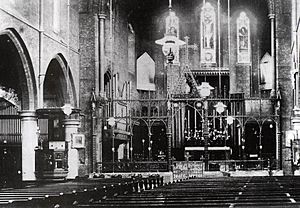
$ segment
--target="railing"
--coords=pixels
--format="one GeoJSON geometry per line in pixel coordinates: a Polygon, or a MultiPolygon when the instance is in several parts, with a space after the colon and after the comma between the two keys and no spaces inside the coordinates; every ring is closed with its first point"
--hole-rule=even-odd
{"type": "Polygon", "coordinates": [[[99,173],[103,173],[120,172],[163,172],[167,171],[168,166],[166,161],[142,161],[140,162],[107,162],[97,163],[97,169],[99,173]]]}
{"type": "MultiPolygon", "coordinates": [[[[272,163],[268,160],[212,160],[214,161],[209,161],[209,170],[207,171],[231,172],[238,171],[254,171],[267,170],[269,171],[277,168],[272,164],[276,164],[274,162],[272,163]]],[[[173,164],[173,174],[174,180],[175,180],[192,177],[201,177],[205,174],[204,165],[204,161],[174,161],[173,164]]]]}
{"type": "Polygon", "coordinates": [[[233,171],[244,170],[242,171],[248,170],[246,171],[253,170],[261,170],[268,169],[268,161],[266,160],[218,160],[214,161],[209,161],[209,170],[212,171],[233,171]]]}
{"type": "MultiPolygon", "coordinates": [[[[117,172],[115,173],[136,172],[166,172],[168,167],[167,162],[161,161],[143,161],[139,162],[117,162],[113,163],[111,162],[107,162],[97,163],[97,169],[99,173],[110,173],[117,172]]],[[[267,160],[212,160],[208,162],[209,170],[207,171],[219,171],[223,172],[242,171],[254,171],[275,169],[275,166],[271,168],[272,164],[267,160]]],[[[174,161],[172,168],[174,179],[179,179],[191,177],[202,177],[204,174],[204,161],[174,161]]]]}
{"type": "MultiPolygon", "coordinates": [[[[212,95],[207,98],[208,104],[208,116],[214,116],[216,102],[221,102],[227,106],[227,110],[230,115],[237,117],[251,116],[259,118],[277,117],[276,116],[273,110],[274,100],[267,97],[257,97],[245,98],[243,94],[233,95],[229,98],[217,98],[212,95]]],[[[165,118],[167,115],[167,110],[166,106],[168,101],[164,96],[160,95],[152,94],[148,96],[144,96],[139,99],[133,100],[128,100],[124,99],[113,100],[113,102],[121,102],[131,105],[130,116],[117,116],[114,118],[133,118],[138,119],[143,118],[154,119],[158,117],[161,118],[165,118]]],[[[171,102],[181,103],[186,104],[190,104],[200,100],[192,94],[177,94],[172,96],[171,102]]],[[[108,102],[112,102],[110,99],[108,102]]]]}
{"type": "Polygon", "coordinates": [[[178,180],[191,177],[201,177],[203,176],[204,168],[204,162],[202,161],[174,161],[173,164],[173,174],[174,180],[178,180]]]}

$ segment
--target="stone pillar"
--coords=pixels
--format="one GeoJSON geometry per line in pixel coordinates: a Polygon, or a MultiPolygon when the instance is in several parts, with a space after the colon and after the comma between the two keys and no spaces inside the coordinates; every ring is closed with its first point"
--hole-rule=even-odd
{"type": "Polygon", "coordinates": [[[65,137],[66,145],[68,149],[68,172],[67,179],[75,179],[76,176],[78,176],[79,162],[79,157],[78,150],[74,148],[72,148],[72,134],[77,133],[78,131],[80,121],[76,119],[67,119],[65,120],[64,121],[65,133],[65,137]]]}
{"type": "Polygon", "coordinates": [[[104,86],[104,82],[105,64],[105,22],[106,16],[104,13],[104,11],[101,11],[99,15],[99,42],[100,46],[99,47],[100,65],[100,96],[103,97],[105,96],[104,86]]]}
{"type": "Polygon", "coordinates": [[[273,74],[274,72],[272,83],[271,97],[276,97],[276,88],[277,82],[276,78],[278,75],[275,69],[276,65],[275,67],[275,14],[270,14],[268,15],[271,22],[271,52],[272,60],[273,74]]]}
{"type": "Polygon", "coordinates": [[[294,106],[293,99],[293,90],[291,86],[292,80],[291,72],[293,60],[291,52],[290,53],[292,42],[292,34],[291,15],[292,1],[274,0],[275,28],[275,41],[276,43],[275,48],[276,76],[277,86],[280,87],[280,91],[282,96],[280,110],[279,114],[281,131],[282,133],[281,137],[282,143],[282,165],[284,174],[290,174],[291,167],[290,157],[291,159],[291,154],[290,147],[285,147],[289,142],[286,136],[286,132],[292,129],[291,122],[292,114],[294,106]]]}
{"type": "Polygon", "coordinates": [[[22,111],[20,114],[21,118],[21,122],[22,142],[22,180],[25,181],[32,181],[36,180],[35,171],[35,149],[38,145],[37,124],[37,120],[36,116],[35,111],[22,111]]]}

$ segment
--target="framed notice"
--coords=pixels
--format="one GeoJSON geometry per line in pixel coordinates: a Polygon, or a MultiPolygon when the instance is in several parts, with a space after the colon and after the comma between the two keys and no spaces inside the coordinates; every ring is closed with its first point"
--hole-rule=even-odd
{"type": "Polygon", "coordinates": [[[63,150],[64,152],[65,148],[65,141],[49,141],[49,149],[54,150],[63,150]]]}
{"type": "Polygon", "coordinates": [[[81,134],[76,133],[72,134],[72,146],[70,147],[75,148],[85,148],[85,136],[82,134],[81,134]]]}

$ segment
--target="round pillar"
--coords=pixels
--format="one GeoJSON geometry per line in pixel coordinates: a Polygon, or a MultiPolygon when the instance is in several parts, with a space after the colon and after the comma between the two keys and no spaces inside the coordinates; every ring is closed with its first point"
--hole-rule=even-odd
{"type": "Polygon", "coordinates": [[[32,181],[36,180],[35,171],[35,149],[38,145],[37,124],[37,118],[35,112],[36,111],[22,111],[20,114],[21,118],[21,122],[22,142],[22,180],[25,181],[32,181]]]}
{"type": "Polygon", "coordinates": [[[276,60],[275,53],[276,42],[275,35],[275,14],[270,14],[268,15],[271,23],[270,22],[271,28],[271,50],[272,62],[272,66],[274,71],[273,72],[273,77],[272,84],[271,97],[276,97],[276,92],[278,87],[277,78],[278,74],[276,65],[275,64],[275,58],[276,60]]]}
{"type": "Polygon", "coordinates": [[[68,157],[68,172],[67,179],[75,179],[77,175],[78,177],[79,161],[78,149],[72,147],[72,134],[77,133],[79,127],[80,121],[76,119],[67,119],[62,123],[64,123],[65,131],[65,137],[66,145],[68,149],[67,154],[68,154],[67,159],[68,157]]]}

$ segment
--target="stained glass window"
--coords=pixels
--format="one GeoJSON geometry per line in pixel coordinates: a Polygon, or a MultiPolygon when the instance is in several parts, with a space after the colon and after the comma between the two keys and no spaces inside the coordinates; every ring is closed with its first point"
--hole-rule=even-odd
{"type": "Polygon", "coordinates": [[[250,22],[245,12],[241,12],[240,15],[237,20],[237,49],[238,59],[238,63],[250,63],[250,45],[250,22]]]}
{"type": "Polygon", "coordinates": [[[212,63],[216,63],[216,15],[214,7],[209,3],[205,3],[205,4],[202,8],[201,14],[200,27],[201,33],[200,31],[201,39],[201,63],[209,64],[212,63]]]}

